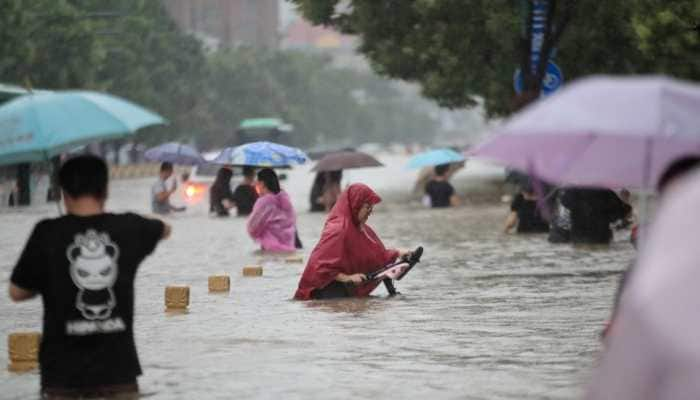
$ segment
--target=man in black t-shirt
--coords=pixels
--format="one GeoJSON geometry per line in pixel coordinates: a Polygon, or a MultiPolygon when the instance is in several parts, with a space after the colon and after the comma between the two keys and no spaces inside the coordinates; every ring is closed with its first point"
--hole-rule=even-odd
{"type": "Polygon", "coordinates": [[[446,174],[451,164],[442,164],[435,167],[435,177],[428,182],[425,189],[426,195],[432,208],[441,208],[459,205],[459,199],[456,195],[453,187],[447,180],[446,174]]]}
{"type": "Polygon", "coordinates": [[[105,162],[95,156],[79,156],[67,161],[59,170],[59,182],[68,214],[59,218],[42,220],[35,226],[11,275],[10,296],[14,301],[26,300],[40,294],[43,302],[43,332],[39,355],[42,396],[95,397],[138,392],[137,379],[141,372],[133,335],[134,293],[134,278],[140,263],[153,251],[160,240],[170,236],[170,227],[161,221],[144,218],[135,214],[113,214],[103,212],[107,193],[108,170],[105,162]]]}

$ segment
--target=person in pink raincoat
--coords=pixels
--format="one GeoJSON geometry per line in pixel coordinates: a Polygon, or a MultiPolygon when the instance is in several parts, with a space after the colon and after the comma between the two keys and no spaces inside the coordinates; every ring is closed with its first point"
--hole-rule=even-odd
{"type": "Polygon", "coordinates": [[[294,209],[287,193],[281,190],[276,172],[269,168],[262,168],[257,175],[257,189],[260,196],[255,203],[247,222],[247,229],[250,236],[261,245],[262,250],[276,252],[290,252],[295,251],[296,218],[294,209]]]}

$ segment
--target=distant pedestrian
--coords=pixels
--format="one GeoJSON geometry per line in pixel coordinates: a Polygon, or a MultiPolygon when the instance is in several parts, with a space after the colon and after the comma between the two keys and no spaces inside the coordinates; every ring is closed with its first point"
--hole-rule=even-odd
{"type": "MultiPolygon", "coordinates": [[[[435,176],[435,166],[426,166],[419,171],[418,176],[414,185],[413,192],[415,195],[422,196],[425,192],[426,186],[435,176]]],[[[451,178],[456,172],[465,167],[466,163],[464,160],[459,162],[453,162],[446,165],[450,165],[444,175],[447,180],[451,179],[451,178]]]]}
{"type": "Polygon", "coordinates": [[[214,213],[217,216],[224,217],[229,216],[229,210],[235,206],[234,201],[234,196],[231,190],[231,178],[233,174],[231,169],[227,167],[221,167],[217,172],[216,178],[209,191],[210,207],[210,212],[214,213]]]}
{"type": "Polygon", "coordinates": [[[17,199],[19,190],[19,188],[16,182],[17,181],[11,181],[8,199],[8,206],[10,207],[14,207],[19,204],[18,203],[17,199]]]}
{"type": "Polygon", "coordinates": [[[271,168],[262,168],[257,175],[257,186],[260,196],[253,207],[252,212],[248,218],[247,227],[248,232],[253,239],[260,244],[262,250],[277,252],[290,252],[295,250],[296,225],[296,215],[288,195],[280,187],[276,173],[271,168]]]}
{"type": "Polygon", "coordinates": [[[160,240],[169,237],[170,227],[159,220],[149,219],[131,213],[115,214],[105,212],[104,205],[107,198],[108,171],[104,160],[90,155],[82,155],[66,161],[59,170],[58,178],[67,214],[58,218],[43,220],[36,224],[12,272],[9,293],[14,301],[27,300],[39,294],[43,298],[43,331],[39,356],[42,398],[84,398],[138,395],[137,377],[142,373],[135,346],[133,330],[134,304],[134,281],[139,264],[153,251],[160,240]]]}
{"type": "Polygon", "coordinates": [[[237,216],[247,216],[252,212],[253,207],[259,196],[255,187],[255,168],[251,166],[243,166],[243,182],[237,186],[233,194],[233,201],[237,209],[237,216]]]}
{"type": "Polygon", "coordinates": [[[326,176],[325,172],[317,172],[313,182],[309,196],[310,209],[308,210],[311,212],[320,212],[325,211],[325,206],[321,201],[321,197],[323,193],[324,183],[325,185],[326,176]]]}
{"type": "Polygon", "coordinates": [[[342,177],[342,170],[337,170],[333,171],[324,172],[325,180],[322,194],[319,199],[320,203],[324,206],[325,211],[328,212],[332,209],[336,202],[342,191],[341,185],[342,177]]]}
{"type": "Polygon", "coordinates": [[[571,211],[571,238],[573,243],[590,244],[609,244],[613,236],[610,224],[625,218],[631,211],[631,206],[623,202],[612,190],[601,188],[568,188],[561,199],[563,205],[571,211]]]}
{"type": "Polygon", "coordinates": [[[184,211],[186,207],[175,207],[170,202],[170,197],[177,189],[177,182],[174,178],[170,188],[167,187],[167,183],[173,173],[173,165],[169,162],[163,162],[160,167],[158,180],[154,183],[151,189],[151,200],[152,212],[156,214],[167,214],[174,211],[184,211]]]}
{"type": "Polygon", "coordinates": [[[549,231],[549,224],[543,217],[537,201],[538,200],[531,182],[529,181],[521,185],[521,190],[514,198],[510,206],[511,211],[506,221],[504,230],[507,234],[515,227],[517,233],[543,233],[549,231]]]}
{"type": "Polygon", "coordinates": [[[451,164],[442,164],[434,167],[434,176],[427,182],[425,189],[425,194],[428,201],[426,203],[430,205],[433,208],[442,208],[454,206],[458,206],[460,202],[459,198],[456,194],[453,186],[449,183],[447,174],[451,167],[451,164]]]}

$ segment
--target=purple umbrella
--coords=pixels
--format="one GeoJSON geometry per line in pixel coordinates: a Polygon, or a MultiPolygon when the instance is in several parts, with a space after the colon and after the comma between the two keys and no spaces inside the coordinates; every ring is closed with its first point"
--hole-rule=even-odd
{"type": "Polygon", "coordinates": [[[649,189],[655,185],[660,175],[673,160],[683,156],[700,154],[700,85],[659,76],[620,77],[598,76],[579,80],[548,98],[538,101],[513,117],[495,130],[495,134],[471,152],[475,156],[493,160],[535,175],[547,181],[585,186],[624,187],[649,189]]]}
{"type": "Polygon", "coordinates": [[[196,165],[205,163],[206,161],[197,150],[189,146],[174,142],[170,142],[148,149],[144,154],[145,158],[152,161],[167,162],[178,165],[196,165]]]}
{"type": "Polygon", "coordinates": [[[342,151],[328,154],[318,161],[316,165],[311,170],[319,172],[348,169],[383,166],[384,165],[372,156],[362,152],[354,151],[342,151]]]}

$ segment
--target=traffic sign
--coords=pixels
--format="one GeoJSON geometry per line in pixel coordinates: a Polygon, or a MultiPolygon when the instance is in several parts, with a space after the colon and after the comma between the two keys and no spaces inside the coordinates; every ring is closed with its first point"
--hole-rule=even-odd
{"type": "MultiPolygon", "coordinates": [[[[542,83],[541,95],[545,96],[549,95],[556,91],[563,84],[564,78],[561,70],[557,64],[550,60],[548,62],[546,71],[542,83]]],[[[519,94],[522,93],[524,85],[523,78],[520,68],[517,68],[514,74],[514,91],[519,94]]]]}

